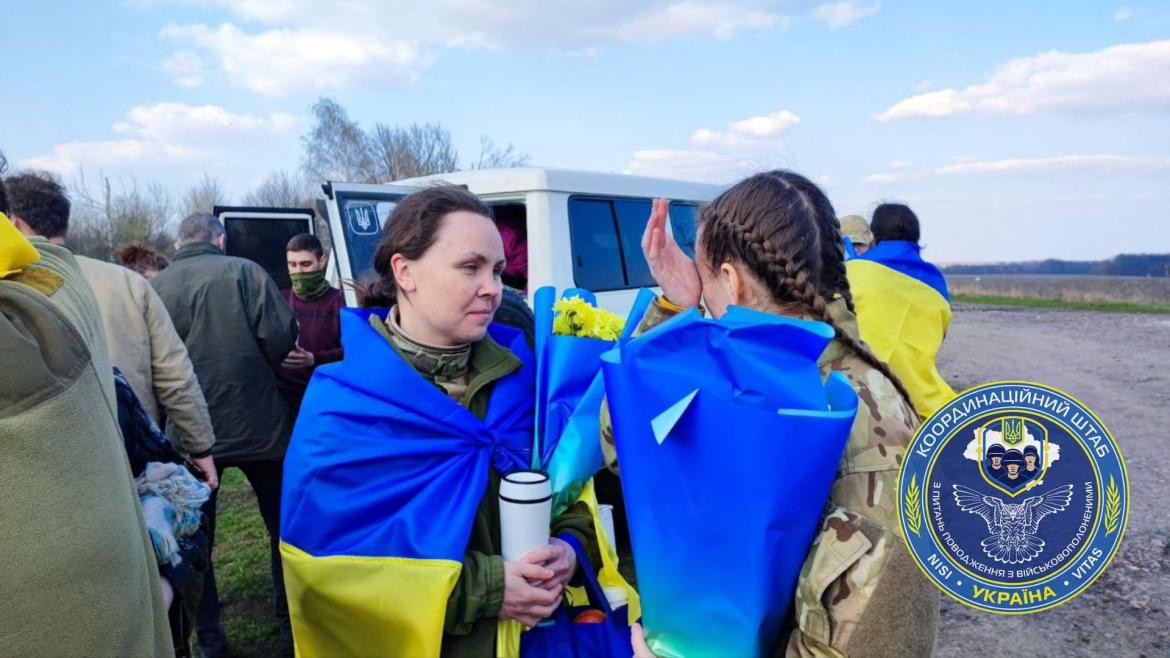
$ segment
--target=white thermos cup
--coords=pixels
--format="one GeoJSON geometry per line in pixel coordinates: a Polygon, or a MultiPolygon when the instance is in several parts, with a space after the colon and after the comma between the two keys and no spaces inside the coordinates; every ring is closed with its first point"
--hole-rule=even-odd
{"type": "Polygon", "coordinates": [[[551,519],[551,483],[548,475],[537,471],[524,470],[511,473],[502,478],[499,491],[499,503],[501,524],[502,556],[505,561],[516,561],[529,552],[548,544],[551,519]]]}

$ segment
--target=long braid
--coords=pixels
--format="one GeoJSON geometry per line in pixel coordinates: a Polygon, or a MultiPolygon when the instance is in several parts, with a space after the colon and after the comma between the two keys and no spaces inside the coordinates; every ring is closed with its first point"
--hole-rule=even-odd
{"type": "MultiPolygon", "coordinates": [[[[869,365],[879,371],[891,382],[913,412],[914,408],[909,392],[892,370],[863,343],[852,336],[832,319],[823,289],[842,296],[852,312],[852,302],[843,262],[844,252],[831,203],[813,185],[807,193],[791,183],[789,177],[806,181],[802,177],[786,172],[774,172],[759,176],[780,184],[784,191],[766,211],[773,225],[769,233],[764,230],[763,223],[749,213],[724,210],[742,200],[722,196],[703,211],[705,251],[714,264],[736,255],[761,278],[776,302],[783,304],[797,304],[832,327],[837,338],[869,365]],[[831,225],[821,221],[825,217],[832,219],[836,240],[824,240],[822,230],[831,225]],[[793,236],[781,242],[783,249],[779,248],[770,235],[793,236]],[[831,282],[825,286],[825,269],[831,282]]],[[[739,193],[749,198],[741,201],[753,201],[754,191],[750,186],[739,193]]]]}
{"type": "Polygon", "coordinates": [[[801,177],[792,182],[806,201],[816,219],[821,240],[821,278],[826,294],[841,296],[850,312],[856,312],[849,287],[845,265],[845,252],[842,231],[831,203],[821,190],[810,181],[801,177]]]}

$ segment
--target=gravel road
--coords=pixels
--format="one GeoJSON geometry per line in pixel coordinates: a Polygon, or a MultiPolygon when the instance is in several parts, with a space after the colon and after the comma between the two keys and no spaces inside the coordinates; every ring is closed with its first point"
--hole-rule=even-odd
{"type": "Polygon", "coordinates": [[[1095,411],[1111,430],[1127,463],[1131,492],[1130,521],[1120,551],[1104,575],[1080,597],[1054,610],[1023,616],[1003,616],[979,612],[944,597],[936,656],[951,658],[968,658],[973,655],[1000,656],[1170,656],[1170,438],[1166,415],[1170,408],[1170,315],[1120,314],[1002,308],[957,304],[949,333],[939,358],[939,370],[958,390],[993,380],[1019,379],[1052,385],[1075,397],[1095,411]]]}

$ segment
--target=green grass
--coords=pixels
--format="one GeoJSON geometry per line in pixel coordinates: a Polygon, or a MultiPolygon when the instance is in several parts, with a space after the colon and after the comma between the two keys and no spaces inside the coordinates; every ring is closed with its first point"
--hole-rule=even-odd
{"type": "Polygon", "coordinates": [[[960,294],[955,294],[952,299],[958,302],[975,304],[1044,309],[1077,310],[1119,313],[1170,313],[1170,305],[1141,304],[1126,302],[1081,302],[1050,299],[960,294]]]}
{"type": "Polygon", "coordinates": [[[220,596],[223,602],[222,618],[232,656],[276,656],[284,649],[273,613],[268,538],[251,489],[242,473],[237,469],[230,469],[225,472],[219,493],[216,538],[213,556],[220,596]]]}

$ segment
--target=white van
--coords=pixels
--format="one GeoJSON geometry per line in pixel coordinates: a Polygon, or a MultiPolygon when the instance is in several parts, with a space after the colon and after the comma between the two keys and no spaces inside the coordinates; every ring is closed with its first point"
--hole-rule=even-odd
{"type": "MultiPolygon", "coordinates": [[[[623,175],[540,168],[517,168],[458,172],[382,184],[326,183],[319,209],[328,220],[333,246],[329,277],[335,286],[344,280],[360,280],[373,276],[372,261],[383,225],[398,199],[418,188],[441,181],[465,187],[492,207],[497,222],[527,244],[527,272],[504,282],[529,293],[548,284],[560,290],[577,287],[595,291],[601,306],[621,315],[628,311],[639,288],[654,285],[641,250],[641,239],[654,197],[671,198],[670,216],[673,233],[683,249],[693,254],[698,205],[713,199],[721,188],[714,185],[623,175]]],[[[353,291],[344,286],[347,304],[357,305],[353,291]]]]}

